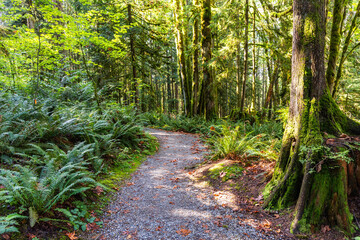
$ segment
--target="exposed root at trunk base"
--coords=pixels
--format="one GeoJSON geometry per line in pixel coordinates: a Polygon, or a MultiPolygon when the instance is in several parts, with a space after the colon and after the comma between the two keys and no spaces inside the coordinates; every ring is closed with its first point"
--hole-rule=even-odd
{"type": "MultiPolygon", "coordinates": [[[[285,175],[280,176],[283,181],[278,181],[278,185],[273,187],[271,192],[265,202],[265,207],[279,209],[283,206],[291,204],[291,198],[284,198],[284,192],[286,188],[295,184],[289,184],[288,181],[296,181],[300,178],[302,181],[301,188],[299,184],[296,192],[299,192],[293,220],[291,227],[291,232],[295,234],[315,232],[321,224],[327,224],[333,227],[335,226],[341,229],[346,235],[350,236],[354,231],[353,217],[349,210],[348,201],[349,194],[358,194],[360,187],[360,150],[353,147],[349,147],[352,143],[354,147],[360,142],[360,138],[346,136],[336,139],[329,139],[325,142],[335,152],[339,151],[338,147],[348,146],[351,150],[349,156],[354,159],[349,164],[343,160],[337,160],[329,159],[321,160],[324,153],[321,151],[313,154],[312,149],[308,152],[305,166],[300,174],[294,170],[298,169],[293,167],[291,162],[287,164],[287,171],[285,175]]],[[[277,167],[280,168],[280,163],[277,167]]]]}

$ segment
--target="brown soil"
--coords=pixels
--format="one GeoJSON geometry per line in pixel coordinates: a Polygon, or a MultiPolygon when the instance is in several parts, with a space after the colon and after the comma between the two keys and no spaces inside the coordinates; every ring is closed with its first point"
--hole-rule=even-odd
{"type": "MultiPolygon", "coordinates": [[[[290,226],[293,216],[294,207],[281,211],[269,211],[262,208],[263,199],[262,192],[266,184],[270,181],[275,162],[261,160],[247,159],[246,161],[240,160],[223,159],[216,161],[209,161],[200,167],[196,169],[193,175],[195,181],[202,183],[206,182],[210,184],[213,189],[215,197],[220,205],[228,207],[243,214],[240,221],[243,225],[249,225],[261,231],[266,235],[271,236],[276,239],[299,239],[299,238],[324,240],[347,239],[342,233],[328,225],[324,225],[316,232],[310,235],[295,236],[289,232],[290,226]],[[221,180],[220,176],[216,178],[209,176],[209,169],[218,164],[223,164],[223,166],[235,164],[241,165],[244,169],[242,176],[235,179],[231,179],[225,182],[221,180]]],[[[352,197],[349,201],[351,211],[354,215],[354,222],[359,225],[360,219],[360,197],[352,197]]]]}

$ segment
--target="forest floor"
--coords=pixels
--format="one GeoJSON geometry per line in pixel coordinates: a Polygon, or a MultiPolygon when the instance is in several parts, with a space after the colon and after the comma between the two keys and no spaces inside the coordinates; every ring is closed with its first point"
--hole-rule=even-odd
{"type": "MultiPolygon", "coordinates": [[[[296,239],[288,231],[291,219],[292,209],[279,213],[275,212],[268,212],[261,209],[262,196],[261,191],[274,164],[273,162],[259,162],[255,164],[245,164],[242,176],[235,181],[231,180],[225,182],[209,177],[208,170],[216,164],[226,165],[230,160],[221,160],[217,162],[204,162],[204,157],[207,151],[206,147],[202,144],[197,135],[192,134],[150,129],[146,130],[158,138],[160,145],[159,151],[144,162],[120,191],[115,194],[112,202],[107,208],[103,217],[104,227],[89,233],[82,239],[198,239],[296,239]]],[[[315,239],[343,239],[343,235],[333,230],[328,226],[323,226],[320,233],[308,238],[315,239]]]]}

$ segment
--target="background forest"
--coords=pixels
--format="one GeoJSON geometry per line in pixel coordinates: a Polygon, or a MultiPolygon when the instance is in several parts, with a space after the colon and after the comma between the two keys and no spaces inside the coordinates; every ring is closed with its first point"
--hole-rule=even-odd
{"type": "MultiPolygon", "coordinates": [[[[15,226],[28,221],[32,228],[39,222],[59,225],[62,229],[64,222],[71,224],[71,228],[85,230],[88,223],[102,225],[87,209],[92,201],[114,186],[113,181],[124,173],[133,171],[140,163],[143,156],[154,151],[156,144],[151,136],[143,133],[141,126],[151,125],[168,129],[199,132],[208,138],[214,152],[213,158],[241,156],[254,156],[275,161],[279,155],[283,133],[283,124],[287,122],[290,99],[291,65],[293,30],[293,1],[287,0],[103,0],[4,0],[0,4],[0,178],[3,215],[0,219],[0,234],[27,230],[15,226]]],[[[360,120],[360,2],[353,0],[331,0],[326,7],[325,67],[327,85],[330,94],[346,116],[356,121],[360,120]]]]}

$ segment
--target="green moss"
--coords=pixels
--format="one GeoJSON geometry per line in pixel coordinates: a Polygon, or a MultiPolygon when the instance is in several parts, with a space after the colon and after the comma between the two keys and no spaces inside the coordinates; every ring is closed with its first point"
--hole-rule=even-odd
{"type": "Polygon", "coordinates": [[[300,229],[299,227],[300,232],[306,233],[310,233],[313,227],[318,227],[319,223],[326,222],[331,225],[338,225],[345,233],[349,234],[353,233],[354,229],[352,225],[352,221],[353,217],[348,208],[346,188],[344,179],[346,176],[343,168],[337,167],[339,168],[328,167],[324,166],[322,170],[318,173],[314,173],[312,185],[311,187],[309,201],[304,211],[304,213],[299,223],[300,229]]]}
{"type": "Polygon", "coordinates": [[[304,36],[307,42],[308,41],[312,41],[312,38],[313,40],[315,36],[316,24],[317,23],[315,23],[312,15],[309,15],[309,16],[305,18],[304,29],[304,36]]]}
{"type": "Polygon", "coordinates": [[[233,179],[237,178],[241,176],[244,169],[240,166],[238,164],[234,164],[226,166],[223,164],[220,163],[215,165],[209,169],[209,176],[213,179],[217,179],[220,177],[221,177],[221,181],[225,182],[229,180],[229,179],[233,179]]]}

